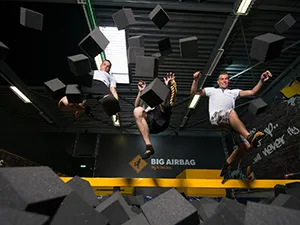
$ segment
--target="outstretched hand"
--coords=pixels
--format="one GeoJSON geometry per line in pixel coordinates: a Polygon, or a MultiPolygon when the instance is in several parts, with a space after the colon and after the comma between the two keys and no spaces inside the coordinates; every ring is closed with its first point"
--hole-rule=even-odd
{"type": "Polygon", "coordinates": [[[261,74],[261,79],[264,83],[265,82],[271,77],[272,77],[272,73],[271,72],[267,70],[267,71],[261,74]]]}
{"type": "Polygon", "coordinates": [[[166,77],[164,77],[164,80],[166,86],[167,86],[169,82],[170,81],[175,79],[175,73],[170,72],[169,74],[168,72],[166,77]]]}
{"type": "Polygon", "coordinates": [[[146,86],[146,84],[143,80],[139,80],[138,84],[138,88],[141,93],[145,88],[146,86]]]}
{"type": "Polygon", "coordinates": [[[200,71],[196,71],[198,72],[195,72],[193,76],[194,80],[198,80],[199,79],[201,75],[200,71]]]}

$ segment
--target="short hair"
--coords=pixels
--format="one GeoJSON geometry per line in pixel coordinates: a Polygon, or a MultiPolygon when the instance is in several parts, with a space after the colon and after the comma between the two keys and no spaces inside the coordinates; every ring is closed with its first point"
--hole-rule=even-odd
{"type": "Polygon", "coordinates": [[[111,61],[107,59],[106,58],[103,62],[107,61],[108,62],[110,63],[110,70],[112,66],[112,65],[111,61]]]}
{"type": "Polygon", "coordinates": [[[220,75],[225,74],[227,74],[229,78],[229,75],[227,71],[222,71],[219,73],[218,80],[220,76],[220,75]]]}

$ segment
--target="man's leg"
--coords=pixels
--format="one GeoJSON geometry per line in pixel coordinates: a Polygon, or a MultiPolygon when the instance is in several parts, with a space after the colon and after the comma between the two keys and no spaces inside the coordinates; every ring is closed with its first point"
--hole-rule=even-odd
{"type": "Polygon", "coordinates": [[[154,150],[153,148],[150,140],[149,129],[146,119],[147,114],[146,113],[143,107],[136,107],[134,110],[134,114],[136,122],[136,123],[144,141],[146,145],[146,150],[142,158],[145,159],[149,158],[150,156],[154,154],[154,150]]]}
{"type": "Polygon", "coordinates": [[[254,134],[250,134],[246,128],[244,124],[239,118],[237,113],[232,109],[229,115],[229,121],[232,128],[244,137],[255,147],[258,145],[258,142],[264,135],[265,134],[259,131],[258,131],[254,134]]]}
{"type": "Polygon", "coordinates": [[[60,110],[64,111],[68,111],[75,112],[75,117],[78,118],[80,114],[81,113],[85,112],[85,108],[86,100],[85,100],[81,103],[77,104],[71,103],[69,103],[67,97],[65,96],[59,101],[58,106],[60,110]]]}

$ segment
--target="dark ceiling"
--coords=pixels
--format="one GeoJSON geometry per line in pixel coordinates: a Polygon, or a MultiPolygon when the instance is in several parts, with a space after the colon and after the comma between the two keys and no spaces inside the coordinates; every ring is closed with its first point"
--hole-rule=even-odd
{"type": "MultiPolygon", "coordinates": [[[[223,47],[224,53],[212,75],[203,80],[203,86],[212,86],[216,84],[218,72],[225,70],[232,76],[241,73],[231,80],[231,87],[246,89],[251,89],[259,79],[261,73],[268,69],[273,73],[273,77],[265,88],[269,93],[275,81],[286,69],[291,68],[292,63],[299,58],[300,45],[289,46],[300,41],[300,2],[293,0],[257,0],[247,16],[241,16],[235,20],[231,14],[235,0],[208,0],[200,4],[195,0],[188,0],[180,2],[175,0],[162,1],[154,0],[149,1],[115,0],[94,0],[92,6],[97,25],[113,25],[112,14],[124,7],[131,7],[139,24],[129,27],[126,31],[129,37],[136,35],[144,35],[145,43],[145,54],[150,55],[158,51],[157,41],[165,37],[170,37],[173,51],[159,66],[159,77],[163,76],[170,71],[175,72],[179,90],[177,103],[174,108],[170,128],[161,135],[168,135],[178,133],[185,135],[209,134],[212,128],[208,122],[207,99],[203,97],[195,110],[188,110],[188,104],[190,100],[189,92],[193,73],[198,69],[205,75],[216,53],[216,49],[223,47]],[[249,58],[253,37],[269,32],[275,33],[274,24],[290,12],[297,22],[290,30],[283,34],[286,38],[283,51],[281,57],[266,63],[260,64],[256,61],[249,58]],[[178,39],[190,36],[198,36],[198,57],[193,59],[180,59],[178,39]],[[162,30],[158,30],[149,19],[148,14],[159,3],[170,16],[171,20],[162,30]],[[180,126],[185,116],[187,120],[184,126],[180,126]],[[246,68],[251,68],[248,72],[243,72],[246,68]]],[[[69,70],[66,57],[80,52],[77,44],[89,32],[82,5],[70,4],[77,1],[59,1],[64,3],[38,3],[34,1],[29,2],[24,0],[11,3],[2,3],[0,10],[1,41],[10,47],[7,63],[21,80],[29,93],[35,97],[38,108],[45,108],[47,116],[56,123],[51,124],[47,122],[31,104],[25,104],[14,95],[8,87],[6,81],[0,79],[0,108],[1,124],[11,130],[31,127],[35,130],[56,131],[85,131],[105,133],[138,133],[133,116],[133,103],[137,92],[136,83],[139,78],[135,76],[133,68],[131,71],[131,85],[118,85],[121,107],[121,128],[114,127],[111,120],[99,109],[95,110],[96,119],[83,116],[77,121],[73,121],[73,115],[69,113],[62,113],[57,108],[57,103],[48,97],[43,88],[43,82],[56,77],[67,83],[74,83],[73,77],[69,70]],[[44,30],[40,32],[27,29],[19,25],[19,9],[20,5],[44,13],[44,30]]],[[[247,106],[248,98],[237,103],[243,110],[247,106]]]]}

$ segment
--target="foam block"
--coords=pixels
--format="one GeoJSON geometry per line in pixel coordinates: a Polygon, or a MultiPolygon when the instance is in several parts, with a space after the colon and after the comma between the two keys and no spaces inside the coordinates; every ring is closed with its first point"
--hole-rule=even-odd
{"type": "Polygon", "coordinates": [[[26,212],[14,209],[4,207],[0,206],[0,217],[1,225],[23,225],[27,224],[34,225],[45,225],[49,218],[48,216],[41,215],[34,213],[26,212]]]}
{"type": "Polygon", "coordinates": [[[80,85],[85,87],[89,87],[91,88],[93,84],[94,72],[95,71],[92,71],[83,76],[78,76],[77,78],[79,86],[80,85]]]}
{"type": "Polygon", "coordinates": [[[159,5],[158,5],[150,12],[149,17],[156,26],[160,29],[161,29],[169,22],[170,18],[163,8],[159,5]]]}
{"type": "Polygon", "coordinates": [[[93,59],[99,54],[105,50],[109,43],[109,41],[100,30],[98,27],[91,32],[78,44],[80,48],[84,51],[86,55],[93,59]]]}
{"type": "Polygon", "coordinates": [[[163,64],[164,62],[164,58],[160,52],[156,52],[158,53],[154,53],[150,56],[157,58],[159,63],[159,64],[163,64]]]}
{"type": "Polygon", "coordinates": [[[281,36],[270,33],[266,33],[266,34],[261,35],[254,38],[252,44],[250,55],[251,58],[259,61],[264,62],[280,57],[285,38],[281,36]]]}
{"type": "Polygon", "coordinates": [[[193,58],[198,57],[198,38],[194,36],[193,37],[183,38],[179,40],[181,56],[183,58],[193,58]]]}
{"type": "Polygon", "coordinates": [[[298,211],[291,209],[287,209],[282,207],[278,207],[270,205],[262,204],[247,201],[246,213],[244,223],[246,225],[269,225],[296,224],[300,224],[300,211],[298,211]]]}
{"type": "Polygon", "coordinates": [[[129,220],[122,225],[140,225],[138,224],[143,225],[150,225],[147,220],[143,214],[138,214],[138,215],[129,220]]]}
{"type": "Polygon", "coordinates": [[[274,194],[276,198],[279,194],[286,194],[286,186],[284,185],[278,185],[278,184],[274,186],[274,194]]]}
{"type": "Polygon", "coordinates": [[[129,196],[124,196],[124,198],[126,201],[128,205],[133,205],[140,206],[144,204],[145,202],[144,197],[141,195],[136,196],[128,195],[129,196]]]}
{"type": "Polygon", "coordinates": [[[261,99],[262,98],[258,98],[253,100],[249,103],[248,110],[254,115],[256,115],[260,113],[266,108],[268,104],[261,99]]]}
{"type": "Polygon", "coordinates": [[[140,47],[129,47],[128,50],[128,64],[136,64],[136,58],[139,56],[144,56],[145,52],[144,48],[140,47]]]}
{"type": "Polygon", "coordinates": [[[146,87],[141,94],[140,98],[150,106],[150,107],[154,107],[160,104],[165,101],[169,93],[169,90],[167,86],[157,78],[155,78],[150,84],[146,86],[146,87]]]}
{"type": "Polygon", "coordinates": [[[119,106],[119,101],[111,94],[107,96],[102,98],[100,101],[100,102],[102,105],[103,109],[108,116],[112,116],[121,111],[120,104],[119,106]]]}
{"type": "Polygon", "coordinates": [[[144,56],[139,56],[137,57],[136,57],[135,76],[142,77],[148,77],[153,78],[157,77],[158,71],[158,59],[154,57],[144,56]]]}
{"type": "Polygon", "coordinates": [[[177,190],[173,188],[155,198],[141,206],[142,211],[145,216],[150,224],[161,224],[168,225],[179,224],[186,225],[184,224],[191,225],[199,225],[199,218],[197,213],[197,209],[186,200],[177,190]]]}
{"type": "Polygon", "coordinates": [[[43,28],[43,14],[21,7],[20,10],[20,24],[26,27],[41,31],[43,28]]]}
{"type": "Polygon", "coordinates": [[[9,50],[9,49],[5,44],[0,41],[0,60],[5,60],[6,58],[7,53],[9,50]]]}
{"type": "Polygon", "coordinates": [[[84,224],[89,225],[105,225],[109,224],[107,219],[100,213],[97,212],[85,201],[75,192],[71,192],[64,200],[58,209],[51,222],[50,225],[62,225],[60,224],[69,225],[80,225],[84,224]]]}
{"type": "Polygon", "coordinates": [[[169,38],[165,38],[161,40],[158,43],[159,52],[160,52],[162,56],[166,56],[172,53],[172,49],[170,40],[169,38]]]}
{"type": "Polygon", "coordinates": [[[287,14],[286,16],[281,19],[281,20],[276,23],[274,27],[275,27],[276,31],[281,34],[285,32],[290,28],[296,23],[296,21],[292,16],[291,14],[287,14]]]}
{"type": "Polygon", "coordinates": [[[86,201],[86,203],[92,207],[97,207],[100,203],[98,200],[92,187],[88,181],[82,179],[78,176],[74,176],[72,179],[67,182],[67,183],[71,188],[71,189],[79,195],[82,199],[86,201]]]}
{"type": "Polygon", "coordinates": [[[76,55],[68,57],[69,66],[72,73],[77,76],[83,76],[89,73],[91,69],[90,62],[89,63],[89,58],[82,54],[77,54],[79,55],[76,55]]]}
{"type": "Polygon", "coordinates": [[[60,99],[65,96],[66,86],[65,84],[61,82],[58,78],[57,78],[44,82],[45,88],[48,93],[56,100],[60,99]]]}
{"type": "Polygon", "coordinates": [[[293,209],[300,210],[300,201],[297,200],[297,199],[290,195],[286,194],[279,194],[273,201],[271,204],[271,205],[285,207],[285,208],[289,208],[293,209]]]}
{"type": "Polygon", "coordinates": [[[201,203],[201,208],[203,209],[198,209],[198,212],[200,216],[202,219],[202,220],[206,221],[206,220],[214,215],[219,203],[217,202],[204,202],[206,203],[201,203]]]}
{"type": "Polygon", "coordinates": [[[141,210],[138,206],[134,205],[131,207],[131,209],[134,213],[139,214],[142,212],[141,210]]]}
{"type": "Polygon", "coordinates": [[[115,192],[107,199],[100,204],[95,210],[101,213],[108,219],[110,224],[120,224],[124,223],[132,218],[136,215],[131,209],[126,202],[119,192],[115,192]]]}
{"type": "Polygon", "coordinates": [[[245,224],[233,213],[232,209],[231,211],[228,207],[222,207],[222,209],[221,209],[205,221],[203,224],[208,225],[217,225],[215,224],[222,225],[241,225],[245,224]]]}
{"type": "Polygon", "coordinates": [[[67,98],[69,103],[81,103],[83,101],[80,89],[79,90],[79,85],[75,84],[71,84],[67,85],[66,89],[65,94],[67,98]]]}
{"type": "Polygon", "coordinates": [[[128,43],[130,47],[144,47],[144,37],[142,36],[132,36],[134,37],[130,37],[128,40],[128,43]]]}
{"type": "Polygon", "coordinates": [[[124,8],[120,10],[112,15],[114,22],[118,29],[118,30],[122,30],[122,29],[126,28],[131,25],[136,24],[136,22],[132,9],[128,8],[124,8]]]}
{"type": "Polygon", "coordinates": [[[71,190],[69,186],[64,183],[49,167],[13,167],[11,168],[8,167],[4,168],[0,168],[0,205],[16,209],[52,216],[59,206],[65,196],[69,194],[71,190]]]}
{"type": "Polygon", "coordinates": [[[215,211],[216,213],[220,212],[223,208],[226,208],[230,210],[240,221],[244,221],[245,215],[245,209],[246,209],[245,205],[244,205],[240,203],[235,200],[233,200],[226,198],[221,198],[223,199],[219,202],[218,206],[215,211]]]}

